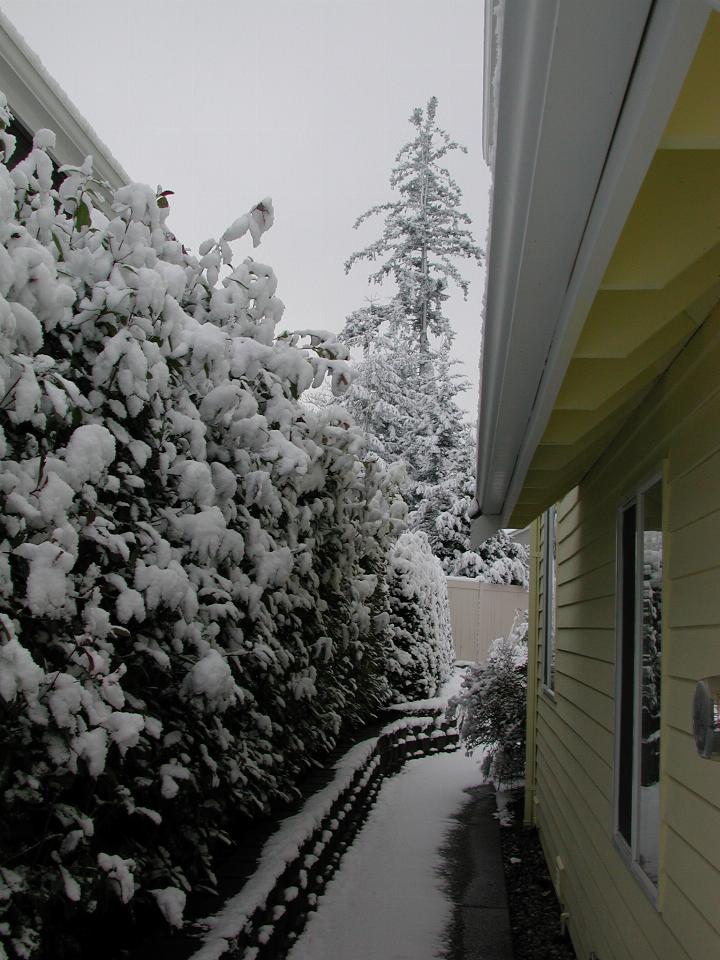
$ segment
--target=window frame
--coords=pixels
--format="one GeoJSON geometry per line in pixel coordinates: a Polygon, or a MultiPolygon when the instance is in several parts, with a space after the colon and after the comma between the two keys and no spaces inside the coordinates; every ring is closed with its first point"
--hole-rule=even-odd
{"type": "MultiPolygon", "coordinates": [[[[663,598],[667,597],[665,565],[666,550],[665,540],[666,482],[662,467],[657,469],[624,498],[617,510],[616,531],[616,599],[615,622],[616,644],[615,669],[615,706],[613,820],[613,837],[615,845],[652,904],[659,910],[659,896],[662,877],[662,846],[658,834],[658,881],[653,881],[640,864],[638,857],[638,826],[640,822],[640,768],[642,740],[642,698],[640,691],[643,652],[642,633],[643,599],[643,546],[641,538],[645,522],[645,495],[655,484],[660,484],[662,501],[661,514],[661,527],[663,535],[663,598]],[[629,843],[621,831],[620,786],[622,739],[621,721],[622,715],[624,616],[624,591],[625,573],[623,528],[626,512],[634,505],[635,511],[633,582],[633,601],[632,748],[631,761],[632,791],[630,805],[631,842],[629,843]]],[[[660,831],[662,824],[661,817],[658,826],[660,831]]]]}
{"type": "Polygon", "coordinates": [[[557,505],[555,504],[546,510],[544,516],[543,566],[543,637],[542,660],[542,688],[545,695],[552,700],[556,700],[557,638],[557,505]]]}

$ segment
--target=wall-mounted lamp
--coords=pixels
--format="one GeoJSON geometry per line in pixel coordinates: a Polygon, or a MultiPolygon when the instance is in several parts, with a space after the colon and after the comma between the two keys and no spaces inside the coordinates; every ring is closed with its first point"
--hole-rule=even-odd
{"type": "Polygon", "coordinates": [[[697,683],[693,703],[693,733],[698,754],[705,759],[720,760],[720,676],[705,677],[697,683]]]}

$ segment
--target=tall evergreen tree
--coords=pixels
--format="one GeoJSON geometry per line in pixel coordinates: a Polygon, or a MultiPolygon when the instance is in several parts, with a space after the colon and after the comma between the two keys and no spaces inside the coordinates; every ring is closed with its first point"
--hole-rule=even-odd
{"type": "Polygon", "coordinates": [[[449,281],[454,282],[467,297],[469,282],[460,275],[455,260],[465,258],[481,263],[482,254],[469,229],[471,219],[460,208],[463,194],[443,163],[449,153],[456,150],[466,153],[465,149],[436,124],[437,98],[432,97],[425,109],[416,108],[409,120],[416,130],[414,138],[399,150],[390,179],[390,187],[399,193],[398,199],[372,207],[357,219],[355,228],[374,215],[385,214],[384,230],[377,240],[348,259],[344,265],[347,273],[358,260],[383,261],[368,280],[379,285],[388,279],[394,280],[397,291],[390,309],[372,308],[352,316],[354,330],[362,325],[364,339],[371,340],[386,320],[393,334],[400,328],[410,334],[422,354],[431,354],[430,335],[438,338],[444,348],[453,340],[453,332],[443,312],[449,281]]]}
{"type": "Polygon", "coordinates": [[[447,573],[476,576],[491,582],[522,582],[527,579],[525,552],[503,536],[486,541],[477,553],[470,549],[470,524],[466,514],[474,486],[474,436],[456,399],[468,381],[453,373],[450,352],[454,333],[444,309],[453,283],[467,297],[469,283],[458,270],[458,260],[480,263],[483,255],[471,235],[469,216],[461,210],[462,192],[445,165],[447,155],[456,150],[467,151],[436,124],[437,98],[432,98],[425,107],[416,109],[410,118],[415,137],[398,152],[389,182],[397,198],[369,209],[356,220],[356,228],[375,215],[385,215],[381,237],[346,260],[346,271],[365,260],[379,264],[368,280],[372,285],[394,282],[394,294],[387,303],[372,302],[348,316],[342,338],[363,352],[357,375],[345,401],[355,419],[369,435],[376,451],[387,461],[405,461],[409,480],[404,495],[411,509],[410,525],[424,531],[447,573]]]}
{"type": "Polygon", "coordinates": [[[390,179],[391,188],[399,194],[397,199],[372,207],[356,220],[356,228],[374,215],[385,214],[382,234],[376,241],[351,256],[344,266],[348,272],[359,260],[380,261],[378,268],[368,279],[372,284],[394,281],[395,293],[387,304],[372,303],[348,316],[343,337],[364,352],[358,375],[347,401],[357,421],[373,436],[379,453],[389,461],[404,459],[408,466],[409,482],[406,496],[412,509],[418,507],[444,474],[458,468],[462,443],[458,427],[464,417],[455,397],[466,385],[465,379],[453,374],[449,353],[454,334],[444,309],[452,282],[467,296],[468,281],[462,277],[455,262],[465,258],[480,263],[482,255],[469,230],[470,218],[460,208],[462,192],[444,165],[446,155],[455,150],[466,151],[436,124],[437,98],[432,98],[425,108],[417,108],[410,118],[416,136],[399,151],[390,179]]]}

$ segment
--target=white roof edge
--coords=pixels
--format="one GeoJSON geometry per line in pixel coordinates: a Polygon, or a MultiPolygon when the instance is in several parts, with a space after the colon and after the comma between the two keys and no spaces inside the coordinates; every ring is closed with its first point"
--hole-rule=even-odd
{"type": "Polygon", "coordinates": [[[0,88],[5,94],[11,109],[32,132],[42,128],[52,129],[56,135],[55,157],[60,164],[80,164],[87,155],[92,155],[95,172],[116,188],[131,180],[126,172],[51,76],[41,62],[6,16],[0,12],[0,88]]]}
{"type": "Polygon", "coordinates": [[[503,518],[499,515],[482,515],[471,520],[470,544],[473,549],[490,537],[494,536],[504,527],[503,518]]]}
{"type": "MultiPolygon", "coordinates": [[[[513,451],[503,450],[504,462],[512,461],[503,503],[487,492],[488,481],[501,456],[496,454],[501,403],[509,410],[518,400],[518,383],[507,383],[502,357],[510,350],[512,337],[518,335],[504,315],[492,319],[500,328],[486,330],[486,347],[496,340],[483,373],[480,418],[478,426],[478,503],[492,514],[473,521],[473,538],[477,541],[493,533],[493,528],[507,527],[531,461],[543,433],[582,326],[613,249],[657,145],[709,15],[709,7],[701,0],[655,0],[583,234],[579,237],[577,254],[559,316],[537,317],[553,333],[547,357],[537,358],[542,367],[537,393],[527,411],[521,438],[513,451]]],[[[516,119],[521,110],[517,100],[523,96],[535,96],[543,77],[532,73],[532,65],[523,64],[529,82],[525,90],[513,89],[513,109],[516,119]]],[[[512,163],[512,152],[517,157],[518,141],[527,134],[526,128],[511,131],[502,161],[512,163]]],[[[500,284],[510,284],[510,263],[498,271],[500,284]]],[[[525,124],[538,122],[525,103],[525,124]]],[[[536,74],[548,68],[538,57],[536,74]]],[[[488,282],[492,271],[493,247],[491,243],[488,282]]],[[[502,228],[507,233],[510,215],[508,211],[502,228]]],[[[506,249],[494,250],[507,260],[506,249]]],[[[507,247],[509,238],[502,236],[502,244],[507,247]]],[[[504,175],[499,166],[495,175],[504,175]]]]}
{"type": "Polygon", "coordinates": [[[497,38],[498,28],[498,3],[502,0],[485,0],[484,9],[484,42],[483,77],[482,134],[482,148],[484,158],[488,166],[492,168],[492,150],[495,134],[496,106],[493,80],[496,68],[498,45],[501,41],[497,38]]]}
{"type": "MultiPolygon", "coordinates": [[[[492,201],[486,281],[485,326],[483,334],[478,430],[477,501],[480,513],[491,513],[492,517],[479,516],[473,523],[471,536],[474,544],[496,532],[503,524],[496,510],[487,508],[486,488],[498,430],[499,405],[505,376],[505,366],[511,331],[512,278],[516,276],[525,226],[524,205],[529,202],[543,113],[548,67],[552,54],[556,16],[548,18],[548,5],[539,3],[510,4],[503,17],[503,40],[516,40],[512,58],[505,49],[501,53],[500,76],[496,78],[497,90],[489,96],[493,103],[494,153],[492,201]],[[513,69],[519,76],[513,76],[512,108],[503,112],[506,78],[513,69]],[[492,299],[492,290],[500,290],[502,303],[496,310],[492,299]],[[500,322],[492,322],[497,312],[500,322]]],[[[489,30],[494,43],[494,26],[491,22],[489,30]]],[[[556,8],[560,0],[551,0],[550,6],[556,8]]]]}
{"type": "Polygon", "coordinates": [[[631,208],[644,179],[700,40],[710,12],[708,4],[700,0],[656,0],[597,194],[580,247],[536,400],[512,476],[501,518],[506,525],[519,497],[528,469],[545,430],[586,318],[631,208]]]}

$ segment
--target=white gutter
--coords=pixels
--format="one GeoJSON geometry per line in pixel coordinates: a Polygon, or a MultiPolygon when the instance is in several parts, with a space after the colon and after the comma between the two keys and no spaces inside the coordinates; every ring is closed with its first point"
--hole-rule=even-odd
{"type": "Polygon", "coordinates": [[[661,138],[709,16],[707,4],[691,0],[672,0],[656,3],[613,143],[578,255],[538,394],[508,490],[503,515],[508,518],[514,508],[536,449],[544,433],[563,380],[591,306],[627,217],[661,138]]]}
{"type": "Polygon", "coordinates": [[[500,78],[496,76],[498,63],[497,63],[502,41],[502,19],[504,0],[485,0],[484,15],[483,99],[482,132],[483,156],[488,166],[492,169],[496,124],[496,83],[500,78]]]}
{"type": "Polygon", "coordinates": [[[116,189],[131,180],[126,172],[98,137],[90,125],[81,115],[8,19],[0,12],[0,89],[6,96],[12,112],[32,132],[47,127],[56,133],[56,147],[52,155],[59,164],[81,164],[87,155],[92,155],[94,171],[116,189]]]}
{"type": "Polygon", "coordinates": [[[706,23],[709,8],[698,0],[656,0],[646,22],[647,4],[586,3],[582,0],[541,1],[506,6],[499,109],[494,202],[488,272],[487,308],[478,436],[478,480],[473,535],[477,542],[508,524],[533,456],[543,434],[583,324],[614,247],[655,150],[706,23]],[[597,73],[583,103],[573,103],[571,88],[562,109],[566,126],[557,126],[557,98],[563,99],[563,86],[553,74],[565,79],[565,88],[582,79],[578,66],[597,73]],[[524,64],[506,53],[515,31],[532,30],[533,38],[525,38],[524,64]],[[575,167],[584,167],[588,177],[561,165],[569,149],[575,167]],[[548,39],[547,26],[552,11],[555,16],[553,36],[548,39]],[[593,46],[606,57],[607,66],[593,56],[593,46]],[[541,7],[544,17],[533,20],[528,13],[541,7]],[[547,56],[528,59],[537,45],[547,56]],[[531,170],[526,150],[535,144],[531,170]],[[561,164],[553,180],[553,164],[561,164]]]}

